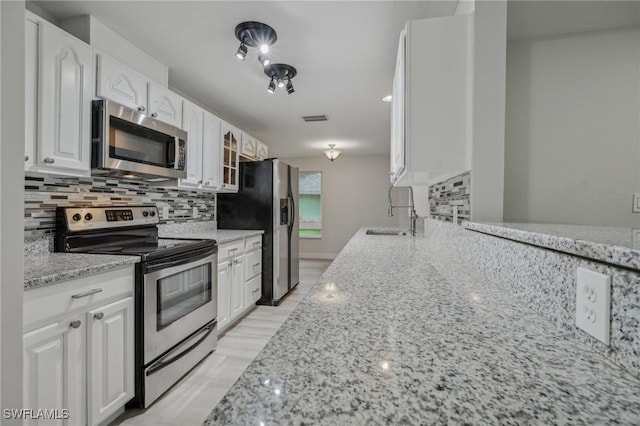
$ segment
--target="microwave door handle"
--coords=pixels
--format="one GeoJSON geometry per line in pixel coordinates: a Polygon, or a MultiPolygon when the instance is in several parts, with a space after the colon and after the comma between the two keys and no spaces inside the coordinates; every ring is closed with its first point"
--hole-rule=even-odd
{"type": "Polygon", "coordinates": [[[178,136],[174,136],[175,153],[174,160],[175,158],[174,165],[174,169],[178,170],[180,166],[180,156],[179,158],[180,150],[180,140],[178,136]]]}

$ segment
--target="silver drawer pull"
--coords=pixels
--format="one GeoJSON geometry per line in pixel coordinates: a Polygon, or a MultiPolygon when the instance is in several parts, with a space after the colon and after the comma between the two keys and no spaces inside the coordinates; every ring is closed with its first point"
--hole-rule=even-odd
{"type": "Polygon", "coordinates": [[[74,320],[69,324],[71,328],[77,329],[78,328],[81,326],[81,321],[79,320],[74,320]]]}
{"type": "Polygon", "coordinates": [[[27,155],[26,156],[25,154],[24,159],[26,163],[29,159],[29,156],[27,155]]]}
{"type": "Polygon", "coordinates": [[[147,109],[143,106],[139,106],[138,109],[139,111],[143,112],[147,109]]]}
{"type": "Polygon", "coordinates": [[[255,263],[257,264],[253,264],[253,266],[254,268],[260,265],[260,263],[255,263]]]}
{"type": "Polygon", "coordinates": [[[100,288],[96,288],[98,289],[93,289],[84,293],[72,295],[71,297],[74,299],[77,299],[86,297],[97,293],[102,292],[102,289],[100,288]]]}
{"type": "Polygon", "coordinates": [[[233,253],[237,251],[239,249],[237,248],[233,248],[228,250],[229,253],[233,253]]]}
{"type": "Polygon", "coordinates": [[[158,116],[157,112],[153,112],[151,115],[151,117],[157,117],[158,116]]]}
{"type": "Polygon", "coordinates": [[[55,161],[55,159],[50,157],[48,157],[43,160],[45,162],[43,163],[49,164],[53,164],[55,161]]]}
{"type": "Polygon", "coordinates": [[[255,293],[259,291],[261,289],[256,289],[251,292],[254,293],[255,293]]]}
{"type": "Polygon", "coordinates": [[[100,320],[103,319],[104,315],[104,313],[103,312],[99,312],[95,314],[94,313],[94,317],[96,320],[100,320]]]}
{"type": "Polygon", "coordinates": [[[259,245],[262,243],[259,241],[257,241],[253,243],[253,245],[254,247],[259,245]]]}

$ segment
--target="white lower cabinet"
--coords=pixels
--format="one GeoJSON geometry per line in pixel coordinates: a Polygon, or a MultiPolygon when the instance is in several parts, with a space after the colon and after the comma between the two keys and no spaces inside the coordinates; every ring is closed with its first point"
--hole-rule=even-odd
{"type": "Polygon", "coordinates": [[[219,256],[218,271],[218,332],[223,331],[236,321],[245,313],[254,306],[256,302],[261,296],[262,277],[261,272],[261,235],[226,243],[220,245],[218,251],[219,256]],[[258,270],[259,269],[255,274],[251,271],[258,270]],[[251,266],[246,262],[252,262],[251,266]]]}
{"type": "Polygon", "coordinates": [[[134,393],[134,375],[133,362],[129,362],[130,354],[134,353],[134,336],[133,329],[130,325],[134,323],[134,302],[133,297],[129,297],[90,311],[87,315],[88,333],[87,339],[88,343],[87,349],[88,397],[89,404],[88,409],[89,424],[97,424],[101,422],[131,399],[134,393]]]}
{"type": "Polygon", "coordinates": [[[107,419],[125,405],[134,395],[134,306],[133,302],[134,270],[132,265],[125,268],[26,291],[24,298],[24,327],[23,343],[24,353],[23,396],[25,408],[56,410],[58,420],[42,419],[29,420],[26,424],[31,425],[55,424],[69,426],[96,425],[107,419]]]}

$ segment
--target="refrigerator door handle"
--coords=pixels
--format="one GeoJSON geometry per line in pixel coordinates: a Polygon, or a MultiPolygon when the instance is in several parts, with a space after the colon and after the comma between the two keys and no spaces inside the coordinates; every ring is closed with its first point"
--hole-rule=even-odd
{"type": "Polygon", "coordinates": [[[295,222],[296,208],[294,200],[294,197],[290,195],[289,198],[290,208],[291,206],[290,212],[289,229],[293,228],[294,222],[295,222]]]}

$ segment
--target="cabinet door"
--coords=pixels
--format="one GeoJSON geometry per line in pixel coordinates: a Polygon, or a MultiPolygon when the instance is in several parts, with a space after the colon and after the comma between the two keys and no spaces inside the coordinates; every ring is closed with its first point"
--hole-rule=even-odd
{"type": "Polygon", "coordinates": [[[178,95],[165,88],[154,83],[148,83],[148,101],[149,115],[154,118],[177,127],[180,128],[182,123],[182,98],[178,95]]]}
{"type": "MultiPolygon", "coordinates": [[[[85,409],[86,403],[86,392],[85,363],[86,355],[84,323],[84,316],[69,317],[24,334],[23,345],[24,345],[23,406],[29,408],[68,409],[69,419],[49,420],[32,420],[24,423],[30,425],[86,425],[87,421],[85,409]]],[[[64,413],[60,412],[60,417],[64,417],[64,413]]]]}
{"type": "Polygon", "coordinates": [[[51,25],[40,24],[39,74],[40,92],[39,130],[38,135],[38,165],[66,169],[83,172],[88,175],[90,171],[90,155],[91,143],[90,112],[92,96],[92,47],[51,25]]]}
{"type": "Polygon", "coordinates": [[[218,315],[217,319],[219,332],[220,331],[230,324],[230,299],[231,277],[231,271],[232,261],[225,261],[218,264],[218,315]]]}
{"type": "Polygon", "coordinates": [[[260,161],[264,160],[264,159],[268,158],[268,145],[262,142],[258,141],[257,142],[257,160],[260,161]]]}
{"type": "Polygon", "coordinates": [[[404,111],[405,105],[404,101],[405,97],[404,91],[405,69],[405,31],[402,31],[399,43],[395,68],[392,93],[391,120],[391,141],[390,152],[391,156],[390,175],[390,180],[393,185],[405,170],[405,128],[404,111]]]}
{"type": "Polygon", "coordinates": [[[255,159],[257,154],[257,142],[254,138],[247,134],[244,134],[241,143],[242,146],[240,154],[246,157],[251,159],[255,159]]]}
{"type": "Polygon", "coordinates": [[[205,189],[217,189],[220,185],[220,169],[221,165],[220,154],[221,149],[220,144],[220,127],[221,119],[206,111],[204,113],[203,139],[202,154],[202,175],[203,185],[205,189]]]}
{"type": "Polygon", "coordinates": [[[106,98],[123,105],[146,113],[147,109],[147,78],[112,59],[100,53],[97,57],[97,88],[96,93],[98,97],[106,98]]]}
{"type": "Polygon", "coordinates": [[[235,128],[226,122],[221,123],[222,142],[221,146],[222,170],[222,178],[221,189],[228,191],[238,191],[238,163],[239,149],[241,141],[240,131],[235,128]]]}
{"type": "Polygon", "coordinates": [[[29,170],[34,164],[36,153],[37,134],[38,100],[37,94],[38,88],[38,42],[39,26],[37,22],[30,19],[26,19],[25,26],[25,158],[25,170],[29,170]]]}
{"type": "Polygon", "coordinates": [[[88,416],[89,424],[94,425],[99,423],[125,405],[134,395],[134,305],[132,296],[87,312],[88,335],[87,333],[88,347],[87,358],[88,416]]]}
{"type": "Polygon", "coordinates": [[[197,186],[202,184],[202,154],[203,132],[203,117],[204,110],[193,104],[187,101],[183,101],[183,124],[182,129],[188,133],[187,142],[187,177],[184,179],[180,179],[180,184],[184,186],[197,186]]]}
{"type": "Polygon", "coordinates": [[[243,255],[233,259],[231,289],[231,318],[234,319],[240,315],[244,309],[245,305],[245,291],[244,268],[244,264],[245,256],[243,255]]]}

